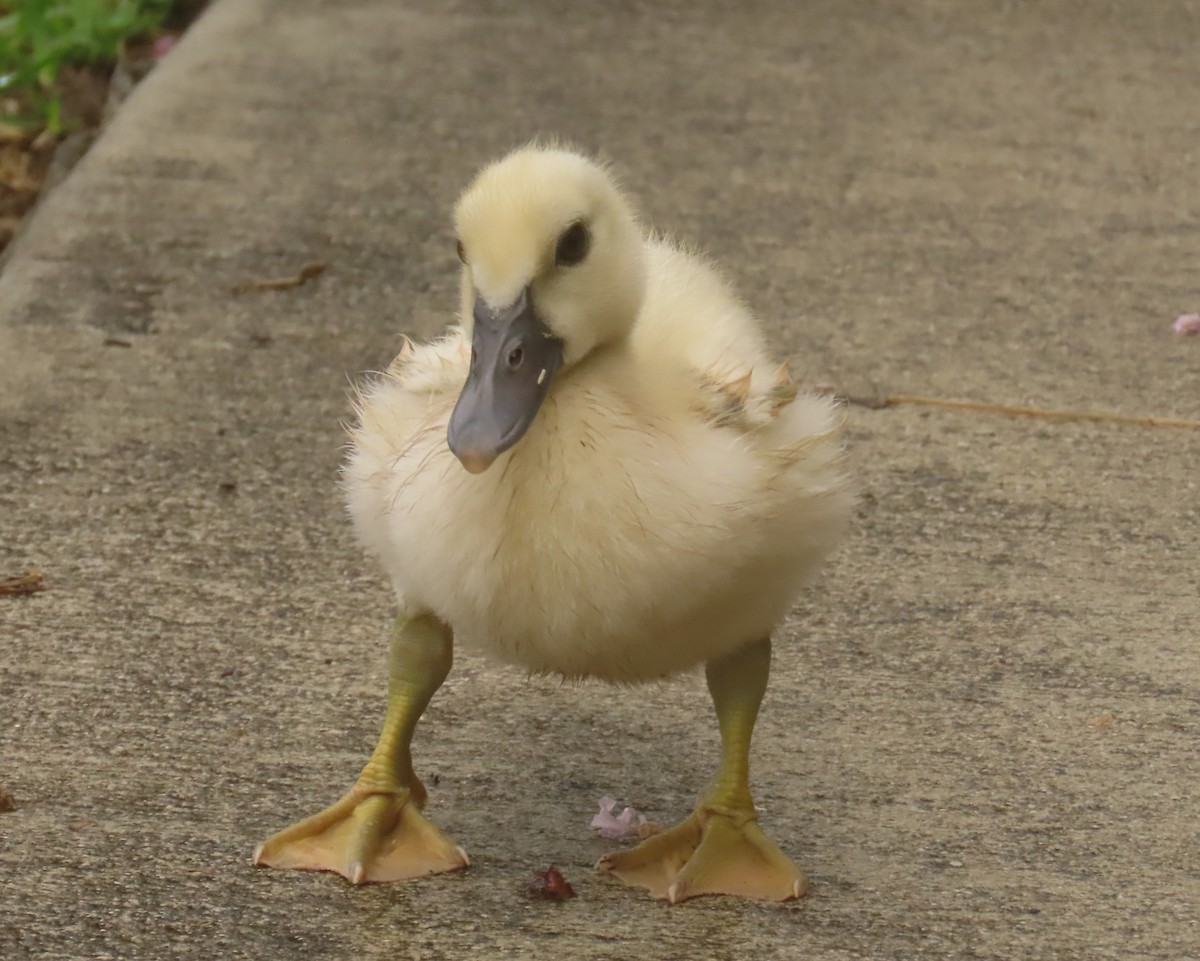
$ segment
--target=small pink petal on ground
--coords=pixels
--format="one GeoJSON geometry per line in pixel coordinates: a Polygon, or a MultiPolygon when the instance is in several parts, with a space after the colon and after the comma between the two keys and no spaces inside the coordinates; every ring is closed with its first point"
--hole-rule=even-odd
{"type": "Polygon", "coordinates": [[[1189,335],[1200,334],[1200,314],[1183,314],[1176,318],[1172,327],[1176,333],[1189,335]]]}
{"type": "Polygon", "coordinates": [[[176,44],[178,39],[175,35],[169,34],[163,34],[154,41],[152,48],[153,55],[156,60],[160,60],[167,56],[176,44]]]}
{"type": "Polygon", "coordinates": [[[619,815],[614,814],[617,802],[613,798],[605,796],[599,802],[599,810],[590,823],[591,827],[597,829],[601,836],[608,839],[620,839],[631,835],[638,836],[640,828],[648,823],[646,817],[631,806],[626,807],[619,815]]]}

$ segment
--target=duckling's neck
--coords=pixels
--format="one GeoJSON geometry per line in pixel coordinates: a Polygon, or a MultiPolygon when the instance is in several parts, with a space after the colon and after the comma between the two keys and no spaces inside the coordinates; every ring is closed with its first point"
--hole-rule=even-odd
{"type": "MultiPolygon", "coordinates": [[[[587,376],[588,372],[598,367],[614,363],[633,364],[635,360],[630,336],[626,334],[618,338],[596,346],[577,362],[561,374],[569,376],[578,372],[582,376],[587,376]]],[[[564,378],[560,375],[559,380],[564,378]]]]}

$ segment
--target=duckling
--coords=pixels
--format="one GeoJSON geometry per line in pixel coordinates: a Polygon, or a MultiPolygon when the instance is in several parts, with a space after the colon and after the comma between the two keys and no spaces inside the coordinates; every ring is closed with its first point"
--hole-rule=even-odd
{"type": "Polygon", "coordinates": [[[390,576],[399,606],[391,643],[388,712],[378,745],[350,791],[333,806],[273,836],[254,852],[257,865],[338,872],[355,884],[402,879],[467,867],[467,853],[421,814],[428,794],[414,770],[409,746],[416,723],[451,668],[453,644],[459,642],[532,672],[624,683],[652,681],[703,664],[723,743],[716,774],[691,815],[677,826],[599,861],[598,868],[672,902],[709,893],[785,901],[805,893],[804,874],[759,828],[749,786],[749,747],[770,667],[771,633],[843,533],[852,501],[843,472],[839,413],[829,399],[799,395],[785,368],[772,363],[758,326],[710,264],[642,228],[629,200],[607,168],[572,150],[535,145],[517,150],[478,174],[454,212],[461,271],[461,321],[432,344],[405,346],[386,373],[361,391],[345,475],[349,507],[358,535],[390,576]]]}

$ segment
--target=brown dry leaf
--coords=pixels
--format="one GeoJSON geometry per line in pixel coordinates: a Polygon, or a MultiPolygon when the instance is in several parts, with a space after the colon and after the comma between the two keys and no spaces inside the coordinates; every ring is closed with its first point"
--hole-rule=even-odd
{"type": "Polygon", "coordinates": [[[1110,713],[1106,713],[1093,718],[1088,722],[1091,727],[1098,730],[1103,730],[1112,726],[1115,721],[1115,716],[1110,713]]]}
{"type": "Polygon", "coordinates": [[[8,188],[14,191],[25,192],[36,192],[40,187],[40,180],[35,178],[31,173],[31,162],[30,155],[23,151],[9,150],[0,155],[0,177],[8,188]]]}
{"type": "Polygon", "coordinates": [[[72,830],[81,830],[95,825],[96,824],[95,820],[88,817],[81,817],[68,822],[67,827],[72,830]]]}
{"type": "Polygon", "coordinates": [[[21,221],[18,217],[0,215],[0,248],[3,248],[15,236],[21,221]]]}
{"type": "Polygon", "coordinates": [[[18,126],[0,121],[0,143],[14,143],[23,144],[28,138],[28,131],[18,126]]]}
{"type": "Polygon", "coordinates": [[[551,864],[547,871],[537,873],[529,885],[529,891],[538,896],[550,900],[563,901],[576,897],[576,893],[557,868],[551,864]]]}
{"type": "Polygon", "coordinates": [[[44,575],[36,571],[32,571],[24,575],[4,579],[0,579],[0,596],[26,595],[45,590],[44,575]]]}
{"type": "Polygon", "coordinates": [[[36,152],[48,151],[55,147],[58,142],[58,135],[51,132],[48,128],[40,132],[33,140],[30,145],[30,149],[36,152]]]}
{"type": "Polygon", "coordinates": [[[1,783],[0,786],[0,813],[10,812],[16,810],[16,803],[13,797],[1,783]]]}
{"type": "Polygon", "coordinates": [[[664,830],[663,826],[657,822],[651,821],[644,821],[636,826],[635,830],[638,837],[643,840],[660,833],[664,830]]]}

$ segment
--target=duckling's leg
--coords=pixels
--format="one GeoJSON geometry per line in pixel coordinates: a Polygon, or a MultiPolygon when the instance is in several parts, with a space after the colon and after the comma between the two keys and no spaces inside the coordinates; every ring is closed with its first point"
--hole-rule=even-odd
{"type": "Polygon", "coordinates": [[[255,851],[253,863],[270,867],[335,871],[354,883],[393,881],[459,869],[470,863],[465,851],[419,814],[427,799],[427,792],[413,771],[409,745],[417,722],[448,673],[452,662],[452,635],[448,627],[430,614],[414,618],[398,618],[392,639],[387,716],[377,746],[351,790],[334,805],[274,835],[255,851]]]}
{"type": "Polygon", "coordinates": [[[676,902],[699,895],[724,894],[780,901],[802,896],[807,888],[804,873],[759,829],[748,783],[750,738],[769,675],[771,648],[769,637],[706,665],[706,678],[715,706],[722,739],[721,759],[715,778],[702,797],[696,811],[682,823],[627,850],[605,856],[596,867],[614,873],[628,884],[648,888],[654,896],[676,902]]]}

